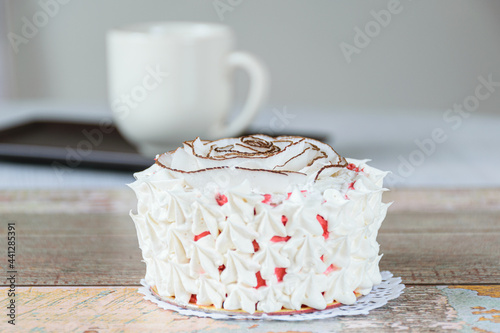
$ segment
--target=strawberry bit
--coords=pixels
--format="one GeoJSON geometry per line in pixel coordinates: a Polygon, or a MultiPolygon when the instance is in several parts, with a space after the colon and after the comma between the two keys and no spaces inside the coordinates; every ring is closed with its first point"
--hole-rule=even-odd
{"type": "Polygon", "coordinates": [[[203,232],[199,234],[194,236],[194,241],[197,241],[202,238],[210,234],[210,232],[208,231],[204,231],[206,232],[203,232]]]}
{"type": "Polygon", "coordinates": [[[222,266],[221,264],[218,268],[220,274],[223,270],[224,272],[225,267],[224,263],[222,266]]]}
{"type": "Polygon", "coordinates": [[[284,226],[286,226],[287,222],[288,222],[288,218],[284,215],[283,214],[281,220],[284,226]]]}
{"type": "Polygon", "coordinates": [[[321,226],[322,226],[323,230],[323,236],[326,240],[329,236],[328,227],[328,221],[325,220],[322,216],[318,214],[316,217],[321,226]]]}
{"type": "Polygon", "coordinates": [[[338,268],[332,264],[329,266],[328,267],[323,274],[327,275],[328,274],[333,271],[337,270],[338,268]]]}
{"type": "Polygon", "coordinates": [[[346,193],[344,197],[346,200],[350,200],[350,199],[347,195],[346,193]]]}
{"type": "Polygon", "coordinates": [[[228,202],[228,200],[226,196],[222,194],[218,193],[215,197],[215,199],[217,202],[219,206],[223,206],[224,204],[228,202]]]}
{"type": "Polygon", "coordinates": [[[347,169],[357,172],[363,171],[363,169],[360,170],[359,167],[358,167],[354,164],[353,163],[350,163],[347,165],[347,169]]]}
{"type": "Polygon", "coordinates": [[[351,190],[355,190],[354,186],[355,182],[351,182],[353,183],[350,183],[348,189],[351,190]]]}
{"type": "Polygon", "coordinates": [[[274,236],[271,238],[271,242],[282,242],[282,241],[286,242],[292,237],[290,236],[283,237],[279,236],[274,236]]]}
{"type": "Polygon", "coordinates": [[[266,286],[266,282],[262,277],[260,272],[259,270],[256,274],[257,282],[257,286],[253,288],[257,289],[263,286],[266,286]]]}
{"type": "Polygon", "coordinates": [[[260,247],[256,240],[253,240],[252,245],[253,243],[254,251],[255,252],[257,252],[260,248],[260,247]]]}
{"type": "Polygon", "coordinates": [[[264,200],[262,200],[262,203],[267,204],[273,207],[275,207],[281,203],[278,203],[272,202],[272,195],[270,194],[264,194],[264,200]]]}
{"type": "MultiPolygon", "coordinates": [[[[324,271],[323,275],[324,273],[325,275],[330,273],[331,272],[339,269],[338,267],[332,264],[331,265],[327,267],[328,268],[324,271]]],[[[323,254],[320,258],[324,263],[324,256],[323,254]]]]}
{"type": "Polygon", "coordinates": [[[282,282],[283,280],[283,278],[286,273],[286,268],[280,267],[276,267],[275,269],[275,273],[278,282],[282,282]]]}
{"type": "Polygon", "coordinates": [[[192,294],[190,298],[189,303],[191,303],[196,304],[197,302],[197,298],[196,294],[192,294]]]}
{"type": "Polygon", "coordinates": [[[262,203],[266,204],[270,204],[271,202],[271,196],[272,198],[271,194],[264,194],[264,200],[262,200],[262,203]]]}

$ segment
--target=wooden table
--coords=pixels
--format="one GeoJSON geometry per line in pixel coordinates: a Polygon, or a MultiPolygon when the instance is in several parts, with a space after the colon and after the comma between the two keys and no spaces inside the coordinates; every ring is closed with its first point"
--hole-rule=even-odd
{"type": "MultiPolygon", "coordinates": [[[[8,223],[15,223],[16,243],[15,272],[16,330],[26,332],[84,332],[147,331],[192,332],[197,331],[224,332],[233,330],[237,332],[322,332],[352,329],[359,332],[406,330],[429,331],[456,330],[500,333],[500,189],[472,190],[396,190],[386,194],[385,201],[395,201],[378,237],[384,256],[380,265],[382,270],[387,270],[402,278],[407,287],[402,296],[366,316],[342,317],[325,320],[295,323],[264,321],[223,321],[187,317],[160,309],[136,292],[145,271],[132,222],[126,213],[135,206],[135,198],[129,189],[100,191],[0,191],[0,249],[3,257],[0,261],[4,276],[8,275],[7,240],[8,223]]],[[[1,308],[0,331],[14,328],[7,323],[8,284],[5,279],[0,292],[1,308]]]]}

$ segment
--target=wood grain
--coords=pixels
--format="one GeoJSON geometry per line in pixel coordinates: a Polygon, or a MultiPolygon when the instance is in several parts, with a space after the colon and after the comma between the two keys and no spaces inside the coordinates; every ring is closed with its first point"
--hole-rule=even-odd
{"type": "Polygon", "coordinates": [[[463,233],[467,234],[472,233],[500,233],[500,212],[411,212],[389,211],[388,215],[383,223],[379,233],[463,233]]]}
{"type": "MultiPolygon", "coordinates": [[[[134,331],[149,332],[164,331],[168,328],[168,332],[198,332],[208,330],[218,332],[284,332],[288,331],[301,332],[335,332],[341,330],[353,330],[357,332],[395,331],[412,329],[419,332],[470,329],[470,325],[461,318],[449,303],[442,290],[432,286],[407,287],[404,294],[397,299],[391,301],[384,307],[371,311],[369,316],[340,317],[322,320],[299,322],[254,321],[250,320],[226,321],[188,317],[158,308],[155,304],[143,300],[135,287],[38,287],[20,288],[18,296],[19,308],[17,329],[24,331],[58,331],[71,332],[94,331],[134,331]]],[[[478,309],[471,309],[470,312],[476,322],[481,316],[489,319],[492,315],[485,311],[474,314],[478,309]]],[[[2,308],[7,300],[0,297],[2,308]]],[[[1,320],[0,329],[7,324],[1,320]]],[[[0,293],[5,296],[5,287],[0,293]]],[[[498,293],[500,287],[494,287],[498,293]]]]}
{"type": "MultiPolygon", "coordinates": [[[[323,321],[291,323],[251,321],[220,321],[186,317],[162,310],[152,303],[142,300],[136,289],[145,272],[133,224],[127,212],[135,206],[135,198],[128,189],[101,191],[0,191],[0,212],[4,226],[0,226],[0,249],[6,249],[6,222],[11,221],[16,223],[18,278],[17,282],[18,324],[15,331],[57,331],[78,332],[133,331],[154,332],[158,331],[185,332],[205,331],[222,332],[230,331],[265,332],[329,332],[345,330],[360,332],[411,330],[421,332],[452,330],[500,332],[500,189],[452,190],[396,190],[385,194],[385,201],[395,201],[379,233],[378,239],[383,255],[380,267],[402,277],[407,287],[403,295],[382,308],[371,311],[369,316],[343,317],[323,321]]],[[[3,309],[7,301],[7,288],[0,288],[0,303],[3,309]]],[[[6,320],[1,320],[0,331],[8,331],[6,320]]]]}
{"type": "MultiPolygon", "coordinates": [[[[136,199],[134,193],[124,185],[122,189],[92,190],[87,189],[77,190],[66,189],[52,190],[37,189],[25,190],[0,190],[0,213],[38,214],[59,213],[71,214],[94,213],[111,213],[122,214],[136,207],[136,199]]],[[[500,211],[500,188],[456,189],[406,189],[392,189],[384,194],[384,202],[394,202],[390,209],[394,212],[471,212],[500,211]]]]}
{"type": "Polygon", "coordinates": [[[395,202],[390,209],[394,212],[399,211],[428,212],[473,212],[500,211],[500,188],[494,188],[458,189],[441,189],[437,188],[429,189],[392,189],[384,194],[384,202],[395,202]]]}
{"type": "MultiPolygon", "coordinates": [[[[137,285],[145,272],[133,224],[129,216],[112,214],[90,214],[80,215],[58,214],[6,214],[5,219],[16,221],[18,240],[18,258],[21,265],[18,283],[25,286],[42,285],[137,285]]],[[[500,252],[500,233],[498,224],[500,213],[488,212],[483,214],[421,213],[389,213],[378,238],[384,256],[381,262],[381,269],[390,271],[397,276],[401,276],[406,284],[491,284],[500,283],[500,264],[498,256],[500,252]]],[[[0,234],[0,248],[5,248],[5,229],[0,234]]]]}

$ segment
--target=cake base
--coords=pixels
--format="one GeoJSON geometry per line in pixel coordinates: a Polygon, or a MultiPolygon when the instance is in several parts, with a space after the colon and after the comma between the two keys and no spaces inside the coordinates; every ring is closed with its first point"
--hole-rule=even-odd
{"type": "MultiPolygon", "coordinates": [[[[278,311],[274,312],[265,312],[256,310],[253,314],[248,313],[242,310],[236,310],[218,309],[211,305],[208,306],[191,303],[186,304],[177,302],[174,297],[160,296],[157,291],[156,286],[152,286],[149,290],[155,297],[162,301],[166,302],[175,306],[190,310],[201,311],[208,313],[231,314],[235,315],[239,315],[260,316],[265,314],[268,315],[278,316],[283,315],[290,315],[310,313],[318,311],[323,311],[339,307],[344,304],[334,301],[336,302],[328,303],[326,308],[321,310],[316,309],[303,305],[300,310],[282,309],[278,311]]],[[[356,292],[355,293],[357,299],[363,295],[356,292]]]]}
{"type": "Polygon", "coordinates": [[[150,285],[142,278],[140,282],[142,286],[138,288],[138,293],[143,294],[143,299],[153,303],[162,309],[175,312],[187,316],[193,316],[201,318],[209,318],[223,320],[265,320],[288,321],[294,321],[317,320],[331,318],[339,316],[345,316],[368,315],[370,311],[384,306],[390,301],[400,296],[405,287],[400,277],[395,277],[388,271],[381,272],[382,280],[381,284],[374,286],[372,290],[369,294],[359,297],[354,305],[348,305],[340,304],[339,306],[328,309],[320,310],[313,310],[307,313],[303,313],[296,311],[290,314],[286,315],[282,312],[277,315],[272,315],[268,313],[263,313],[251,314],[241,311],[233,311],[213,309],[216,311],[210,312],[205,311],[202,307],[198,305],[192,304],[190,308],[179,306],[174,302],[163,301],[162,298],[154,294],[150,285]]]}

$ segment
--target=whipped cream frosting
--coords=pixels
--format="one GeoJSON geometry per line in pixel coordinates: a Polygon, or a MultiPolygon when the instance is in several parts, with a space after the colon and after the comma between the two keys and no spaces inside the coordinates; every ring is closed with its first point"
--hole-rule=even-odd
{"type": "Polygon", "coordinates": [[[149,285],[154,285],[161,296],[174,297],[179,304],[191,302],[232,310],[275,312],[283,308],[299,310],[304,304],[316,309],[323,309],[334,300],[348,305],[357,301],[354,293],[367,294],[381,279],[378,263],[381,257],[376,237],[389,205],[382,203],[382,182],[386,173],[367,165],[367,160],[344,159],[328,145],[312,139],[297,137],[268,137],[261,134],[247,137],[207,141],[198,139],[186,142],[182,148],[157,156],[156,163],[146,170],[135,174],[136,181],[130,185],[138,197],[137,214],[130,213],[136,225],[139,243],[146,266],[146,280],[149,285]]]}
{"type": "Polygon", "coordinates": [[[302,186],[320,178],[326,177],[347,165],[347,161],[329,146],[319,141],[307,138],[286,136],[274,138],[263,135],[254,135],[240,138],[228,138],[215,141],[209,141],[198,139],[185,142],[183,148],[157,156],[156,164],[162,167],[175,177],[184,179],[194,187],[201,188],[209,185],[221,187],[233,187],[240,183],[242,179],[249,179],[253,189],[258,192],[283,192],[293,186],[302,186]]]}

